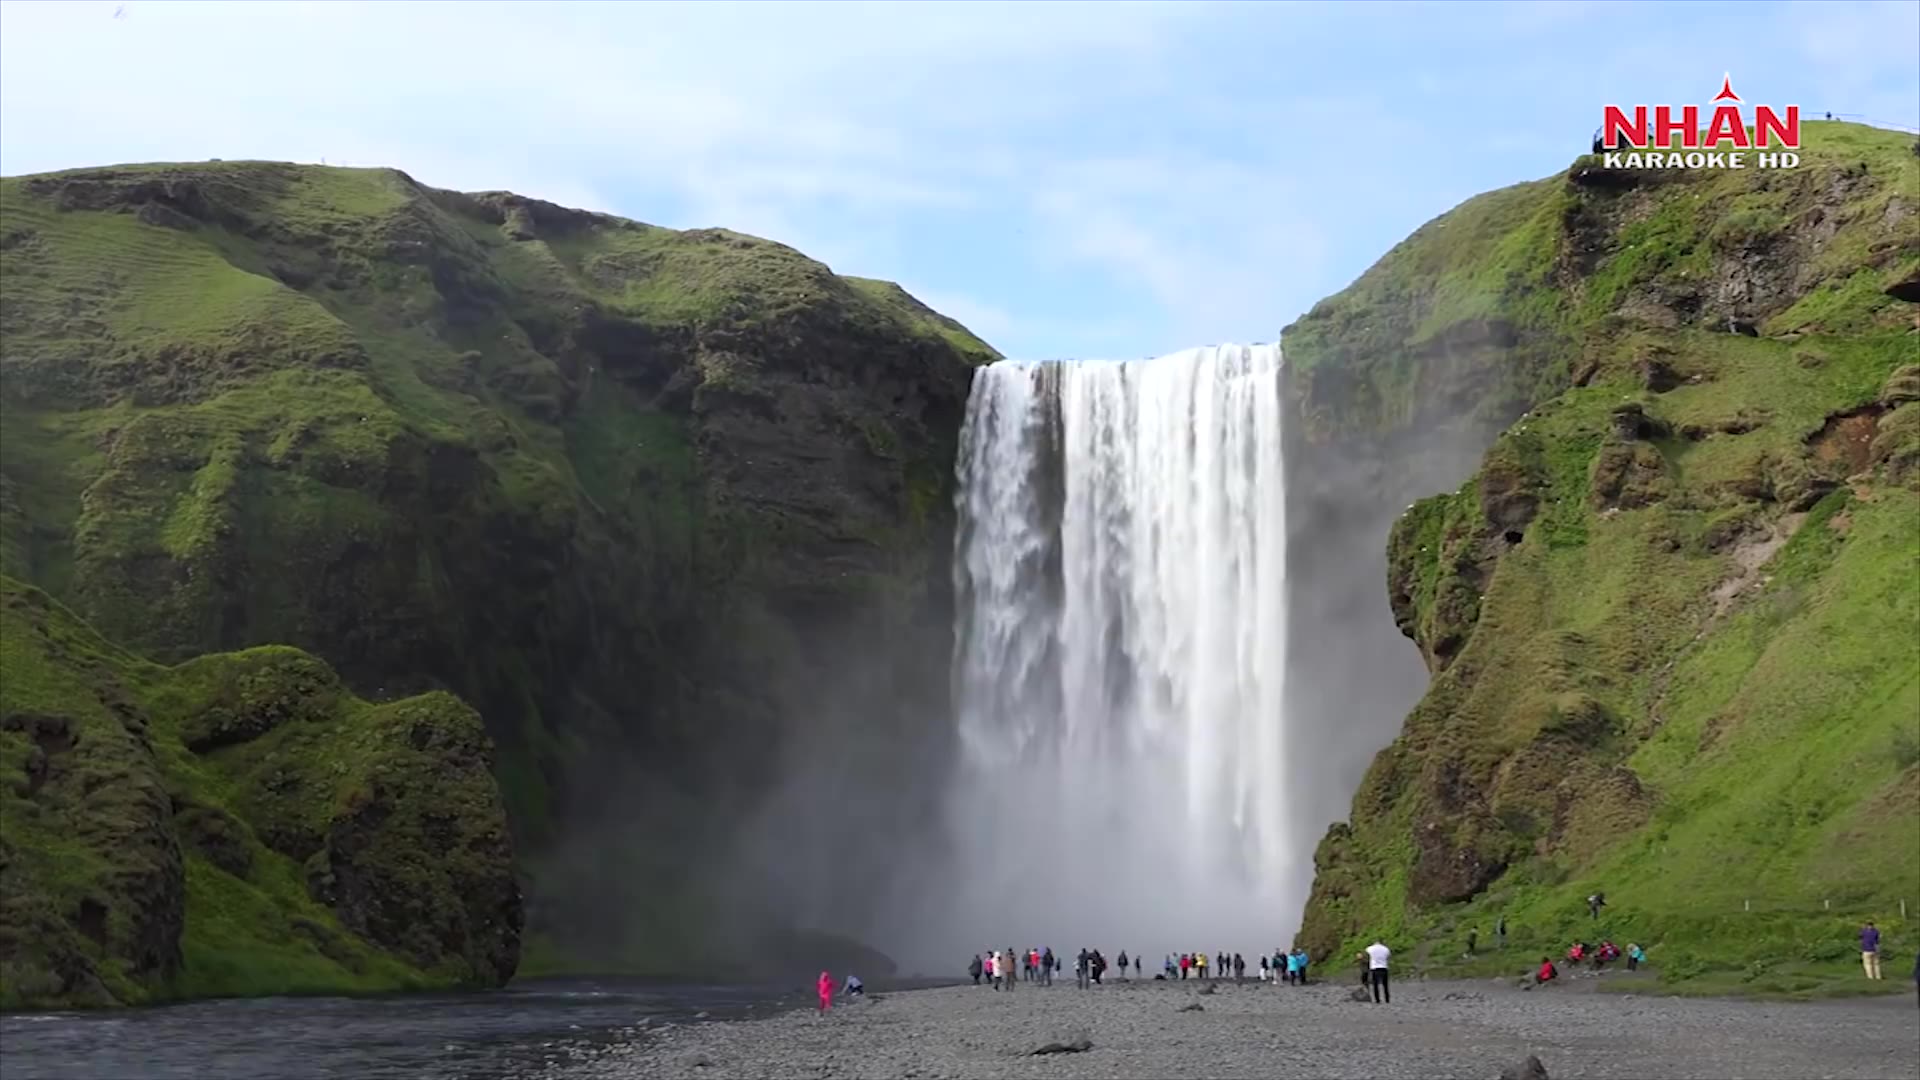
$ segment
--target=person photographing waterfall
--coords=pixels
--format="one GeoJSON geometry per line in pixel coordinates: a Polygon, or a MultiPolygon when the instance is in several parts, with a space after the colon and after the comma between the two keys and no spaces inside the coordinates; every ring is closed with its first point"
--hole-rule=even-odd
{"type": "Polygon", "coordinates": [[[1391,1000],[1388,968],[1391,950],[1381,942],[1377,941],[1364,950],[1367,958],[1373,1001],[1378,1004],[1390,1004],[1391,1000]]]}

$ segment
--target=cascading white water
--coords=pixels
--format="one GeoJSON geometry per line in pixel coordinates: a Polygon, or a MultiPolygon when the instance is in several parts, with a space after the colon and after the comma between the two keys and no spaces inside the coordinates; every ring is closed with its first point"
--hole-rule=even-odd
{"type": "Polygon", "coordinates": [[[948,812],[961,864],[944,892],[963,943],[983,948],[1036,941],[1063,947],[1164,951],[1272,948],[1292,931],[1311,871],[1290,843],[1280,782],[1289,749],[1284,712],[1287,582],[1279,347],[1222,345],[1136,362],[996,363],[977,371],[960,445],[954,687],[960,750],[948,812]]]}

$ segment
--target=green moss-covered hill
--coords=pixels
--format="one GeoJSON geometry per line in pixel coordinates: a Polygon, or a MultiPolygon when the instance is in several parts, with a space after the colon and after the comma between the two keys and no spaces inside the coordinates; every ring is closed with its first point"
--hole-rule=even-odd
{"type": "Polygon", "coordinates": [[[327,666],[299,650],[273,646],[197,658],[172,668],[148,662],[112,644],[39,589],[0,578],[0,1007],[128,1004],[178,997],[449,985],[499,986],[515,972],[523,918],[504,809],[490,771],[492,747],[475,712],[443,692],[372,705],[351,695],[327,666]]]}
{"type": "Polygon", "coordinates": [[[395,170],[210,162],[102,168],[0,179],[0,573],[37,585],[130,653],[159,664],[261,645],[295,646],[322,658],[353,692],[379,704],[446,689],[483,716],[529,887],[532,926],[570,929],[606,957],[615,927],[696,948],[709,897],[674,897],[692,853],[712,855],[732,814],[750,812],[798,730],[884,721],[871,702],[943,701],[949,619],[945,599],[952,455],[973,368],[996,353],[892,284],[839,276],[788,247],[721,230],[672,231],[502,193],[464,194],[430,188],[395,170]],[[849,676],[849,654],[873,669],[849,676]]]}
{"type": "Polygon", "coordinates": [[[1392,528],[1386,584],[1396,621],[1424,655],[1433,681],[1395,741],[1374,759],[1344,821],[1323,839],[1302,935],[1317,955],[1337,960],[1379,934],[1421,968],[1518,971],[1579,937],[1643,942],[1663,980],[1769,993],[1809,993],[1859,965],[1852,929],[1876,918],[1905,971],[1920,914],[1920,306],[1920,156],[1911,137],[1847,124],[1811,124],[1797,170],[1623,172],[1586,157],[1563,175],[1482,196],[1429,224],[1287,333],[1304,406],[1324,440],[1475,414],[1505,426],[1465,485],[1407,508],[1392,528]],[[1509,922],[1509,954],[1463,964],[1466,935],[1475,927],[1484,952],[1499,916],[1509,922]],[[1591,920],[1584,898],[1599,890],[1608,906],[1591,920]]]}

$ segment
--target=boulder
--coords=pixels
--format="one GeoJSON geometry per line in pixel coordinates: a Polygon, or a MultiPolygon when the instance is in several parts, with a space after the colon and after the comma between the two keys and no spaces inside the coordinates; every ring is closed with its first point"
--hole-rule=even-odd
{"type": "Polygon", "coordinates": [[[1549,1074],[1536,1055],[1528,1055],[1525,1059],[1507,1067],[1500,1074],[1499,1080],[1549,1080],[1549,1074]]]}

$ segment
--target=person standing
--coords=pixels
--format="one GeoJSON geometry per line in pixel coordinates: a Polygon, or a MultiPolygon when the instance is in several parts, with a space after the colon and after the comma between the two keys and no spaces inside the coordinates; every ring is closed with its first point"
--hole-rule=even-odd
{"type": "Polygon", "coordinates": [[[1377,941],[1366,948],[1365,953],[1367,957],[1373,998],[1374,1003],[1390,1004],[1391,999],[1388,968],[1391,950],[1381,942],[1377,941]]]}
{"type": "Polygon", "coordinates": [[[822,970],[819,975],[816,985],[819,1013],[822,1015],[830,1009],[833,996],[834,986],[833,981],[828,971],[822,970]]]}
{"type": "Polygon", "coordinates": [[[1003,956],[1003,968],[1007,974],[1005,979],[1006,989],[1010,991],[1014,990],[1018,981],[1017,966],[1018,962],[1011,946],[1009,946],[1003,956]]]}
{"type": "Polygon", "coordinates": [[[1916,984],[1917,999],[1920,999],[1920,951],[1916,951],[1915,963],[1913,974],[1913,978],[1916,984]]]}
{"type": "Polygon", "coordinates": [[[1127,979],[1130,962],[1130,958],[1127,952],[1123,950],[1119,955],[1118,960],[1118,966],[1121,968],[1123,981],[1127,979]]]}
{"type": "Polygon", "coordinates": [[[1860,941],[1863,964],[1868,980],[1880,980],[1882,976],[1879,953],[1880,932],[1872,921],[1868,920],[1860,933],[1860,941]]]}
{"type": "Polygon", "coordinates": [[[1466,941],[1466,953],[1469,958],[1473,957],[1475,953],[1477,941],[1477,926],[1469,929],[1466,941]]]}
{"type": "Polygon", "coordinates": [[[973,957],[968,966],[968,972],[971,977],[973,985],[978,986],[983,972],[983,964],[980,956],[976,953],[973,957]]]}
{"type": "Polygon", "coordinates": [[[1503,914],[1498,919],[1496,926],[1497,947],[1502,951],[1505,947],[1507,932],[1506,920],[1503,914]]]}

